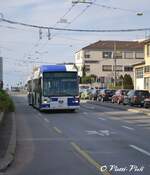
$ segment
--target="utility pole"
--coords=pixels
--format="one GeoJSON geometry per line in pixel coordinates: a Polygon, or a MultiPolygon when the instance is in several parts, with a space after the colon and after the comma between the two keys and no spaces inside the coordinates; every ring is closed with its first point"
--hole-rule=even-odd
{"type": "Polygon", "coordinates": [[[116,42],[114,40],[114,49],[113,53],[114,65],[114,87],[116,87],[117,77],[117,76],[116,72],[117,74],[116,70],[117,64],[116,60],[117,62],[116,57],[116,50],[117,52],[116,46],[116,42]]]}

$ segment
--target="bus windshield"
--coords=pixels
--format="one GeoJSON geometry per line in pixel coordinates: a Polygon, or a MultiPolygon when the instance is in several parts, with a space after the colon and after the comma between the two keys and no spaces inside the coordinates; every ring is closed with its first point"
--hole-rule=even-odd
{"type": "Polygon", "coordinates": [[[44,73],[43,76],[43,95],[46,96],[74,96],[78,95],[78,77],[76,72],[57,72],[53,73],[53,72],[51,73],[44,73]]]}

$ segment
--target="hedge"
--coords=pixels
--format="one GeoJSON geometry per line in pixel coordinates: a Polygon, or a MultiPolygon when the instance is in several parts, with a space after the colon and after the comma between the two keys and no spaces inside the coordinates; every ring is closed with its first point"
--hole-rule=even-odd
{"type": "Polygon", "coordinates": [[[14,112],[15,111],[15,107],[13,102],[9,95],[3,90],[0,90],[0,111],[5,111],[14,112]]]}

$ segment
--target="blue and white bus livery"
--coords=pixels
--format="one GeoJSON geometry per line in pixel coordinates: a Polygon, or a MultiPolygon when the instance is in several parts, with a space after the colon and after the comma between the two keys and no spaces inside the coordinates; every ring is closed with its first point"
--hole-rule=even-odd
{"type": "Polygon", "coordinates": [[[34,69],[32,76],[28,81],[28,101],[29,105],[31,105],[37,108],[42,111],[47,110],[52,110],[65,109],[72,110],[79,109],[80,105],[79,98],[79,91],[78,76],[76,67],[73,65],[44,65],[34,69]]]}

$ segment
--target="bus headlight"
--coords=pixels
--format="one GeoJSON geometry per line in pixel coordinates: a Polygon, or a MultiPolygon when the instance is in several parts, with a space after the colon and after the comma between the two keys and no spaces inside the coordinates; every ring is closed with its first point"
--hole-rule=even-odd
{"type": "Polygon", "coordinates": [[[76,96],[75,99],[75,103],[79,103],[80,101],[80,100],[79,96],[76,96]]]}
{"type": "Polygon", "coordinates": [[[44,104],[47,104],[48,102],[47,98],[46,100],[45,98],[43,101],[44,104]]]}

